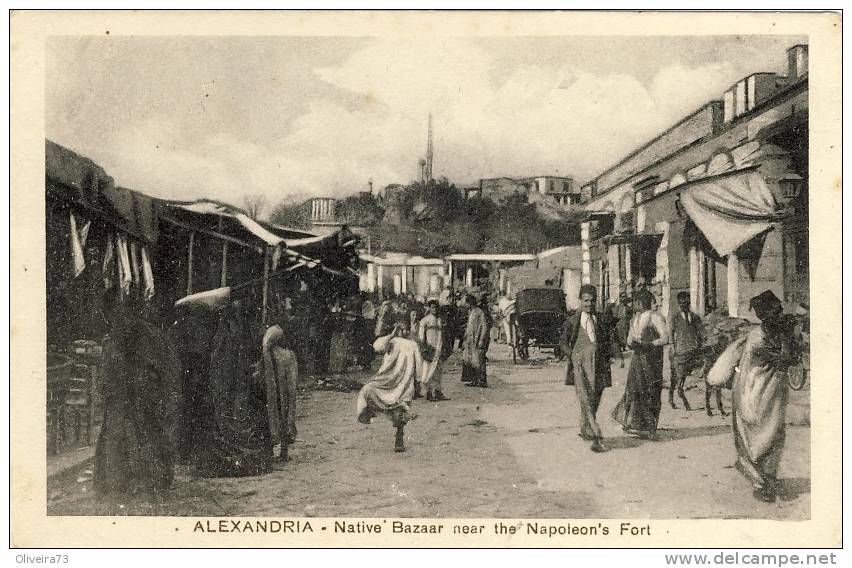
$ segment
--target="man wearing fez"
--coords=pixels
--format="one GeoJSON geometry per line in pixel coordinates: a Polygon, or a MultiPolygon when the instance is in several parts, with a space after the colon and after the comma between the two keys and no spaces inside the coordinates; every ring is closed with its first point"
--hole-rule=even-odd
{"type": "Polygon", "coordinates": [[[602,442],[602,432],[595,418],[604,389],[612,385],[610,367],[612,330],[610,322],[596,314],[596,306],[597,292],[594,286],[586,284],[580,288],[580,310],[567,317],[561,333],[560,348],[568,358],[565,385],[574,385],[579,405],[581,424],[579,436],[591,443],[591,451],[599,453],[609,450],[602,442]]]}
{"type": "Polygon", "coordinates": [[[736,464],[737,469],[752,483],[756,500],[772,503],[776,498],[779,487],[777,476],[779,462],[785,443],[785,422],[788,397],[788,386],[792,386],[789,375],[790,368],[801,363],[802,346],[795,328],[795,318],[783,315],[781,302],[773,292],[767,291],[751,299],[750,306],[762,324],[749,330],[732,387],[734,440],[738,458],[736,464]]]}

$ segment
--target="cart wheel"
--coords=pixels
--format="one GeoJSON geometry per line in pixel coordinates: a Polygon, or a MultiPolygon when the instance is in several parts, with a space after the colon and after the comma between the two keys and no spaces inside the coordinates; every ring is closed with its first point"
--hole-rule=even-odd
{"type": "Polygon", "coordinates": [[[517,339],[517,348],[519,355],[522,360],[526,360],[529,359],[529,346],[524,344],[521,339],[517,339]]]}

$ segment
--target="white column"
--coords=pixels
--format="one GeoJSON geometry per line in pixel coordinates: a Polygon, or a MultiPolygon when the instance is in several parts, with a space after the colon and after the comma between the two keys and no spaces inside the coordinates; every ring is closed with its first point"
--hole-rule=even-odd
{"type": "Polygon", "coordinates": [[[377,265],[376,270],[376,278],[377,290],[382,292],[383,288],[383,265],[377,265]]]}
{"type": "Polygon", "coordinates": [[[619,265],[619,247],[624,245],[610,245],[607,250],[607,254],[609,278],[609,299],[618,299],[619,295],[620,276],[619,265]]]}
{"type": "Polygon", "coordinates": [[[585,222],[581,224],[581,240],[582,262],[582,283],[587,284],[591,283],[591,271],[589,242],[590,230],[590,222],[585,222]]]}
{"type": "Polygon", "coordinates": [[[402,293],[407,293],[408,289],[408,270],[407,266],[402,266],[400,274],[401,284],[401,289],[402,293]]]}
{"type": "Polygon", "coordinates": [[[692,309],[701,315],[704,315],[704,310],[700,300],[702,296],[700,292],[701,288],[700,273],[699,262],[700,264],[699,253],[695,247],[690,247],[689,252],[690,287],[690,302],[692,309]]]}
{"type": "Polygon", "coordinates": [[[445,285],[453,286],[453,262],[448,260],[447,264],[447,268],[444,283],[445,281],[445,285]]]}
{"type": "Polygon", "coordinates": [[[656,256],[656,271],[658,280],[661,282],[661,305],[658,309],[664,317],[668,318],[671,305],[671,292],[669,280],[669,268],[668,245],[670,224],[667,222],[656,223],[655,230],[663,235],[656,256]]]}
{"type": "Polygon", "coordinates": [[[727,299],[729,314],[730,317],[739,317],[739,263],[737,255],[733,253],[728,256],[727,277],[727,299]]]}
{"type": "Polygon", "coordinates": [[[367,291],[371,292],[375,292],[376,288],[376,272],[374,263],[367,263],[367,291]]]}
{"type": "Polygon", "coordinates": [[[471,287],[473,286],[473,272],[472,267],[468,267],[466,271],[466,275],[465,280],[466,286],[471,287]]]}

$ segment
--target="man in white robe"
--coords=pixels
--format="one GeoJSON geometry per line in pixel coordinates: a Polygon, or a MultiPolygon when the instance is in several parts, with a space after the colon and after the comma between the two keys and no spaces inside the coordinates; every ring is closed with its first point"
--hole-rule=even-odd
{"type": "Polygon", "coordinates": [[[415,382],[422,374],[424,365],[418,343],[409,339],[409,325],[406,317],[400,317],[390,334],[378,338],[374,343],[375,352],[384,354],[382,365],[373,379],[362,387],[357,398],[356,408],[358,422],[369,424],[377,414],[382,414],[392,422],[396,429],[395,452],[405,452],[404,427],[411,418],[411,404],[414,393],[415,382]]]}
{"type": "Polygon", "coordinates": [[[733,427],[737,457],[736,468],[752,483],[756,500],[774,502],[778,489],[777,471],[785,440],[785,419],[788,396],[788,369],[800,361],[801,351],[790,320],[782,315],[782,303],[770,290],[751,299],[751,306],[762,323],[750,331],[744,345],[738,371],[734,377],[732,393],[733,399],[733,427]]]}

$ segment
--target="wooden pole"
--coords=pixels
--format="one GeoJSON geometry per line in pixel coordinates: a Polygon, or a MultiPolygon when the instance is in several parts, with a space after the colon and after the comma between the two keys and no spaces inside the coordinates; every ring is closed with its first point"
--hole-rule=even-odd
{"type": "Polygon", "coordinates": [[[227,286],[227,268],[228,246],[228,242],[224,242],[222,248],[222,258],[221,281],[221,286],[227,286]]]}
{"type": "Polygon", "coordinates": [[[269,276],[269,249],[267,249],[264,254],[264,268],[262,300],[262,321],[265,325],[267,322],[267,308],[268,298],[269,276]]]}
{"type": "Polygon", "coordinates": [[[193,266],[193,254],[195,233],[191,232],[189,237],[188,254],[187,284],[187,295],[192,294],[193,266]]]}
{"type": "MultiPolygon", "coordinates": [[[[224,287],[227,286],[227,252],[228,242],[224,241],[222,249],[222,264],[221,271],[220,286],[224,287]]],[[[218,224],[217,229],[220,234],[223,232],[223,218],[220,216],[218,220],[218,224]]]]}

